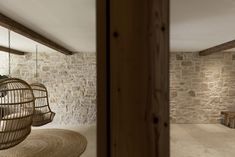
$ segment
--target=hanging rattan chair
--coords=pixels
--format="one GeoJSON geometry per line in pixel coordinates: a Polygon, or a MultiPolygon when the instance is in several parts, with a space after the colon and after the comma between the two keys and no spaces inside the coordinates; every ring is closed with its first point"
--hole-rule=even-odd
{"type": "Polygon", "coordinates": [[[18,144],[24,140],[29,134],[31,132],[31,128],[34,111],[34,96],[31,88],[29,84],[22,80],[14,78],[8,78],[6,79],[1,79],[0,82],[0,150],[9,148],[14,146],[18,144]]]}
{"type": "Polygon", "coordinates": [[[47,88],[42,84],[38,83],[35,83],[30,85],[33,91],[35,98],[35,113],[33,117],[33,126],[41,126],[49,123],[53,121],[55,114],[56,113],[52,112],[49,105],[48,94],[47,88]]]}

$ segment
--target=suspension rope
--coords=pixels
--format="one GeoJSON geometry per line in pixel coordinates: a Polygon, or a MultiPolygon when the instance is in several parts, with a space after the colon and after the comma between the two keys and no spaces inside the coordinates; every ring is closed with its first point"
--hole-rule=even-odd
{"type": "Polygon", "coordinates": [[[9,77],[11,74],[11,32],[9,28],[8,31],[8,49],[9,47],[8,56],[8,60],[9,58],[8,62],[9,66],[8,64],[9,70],[8,68],[9,72],[8,70],[9,77]]]}
{"type": "Polygon", "coordinates": [[[35,77],[38,78],[38,45],[36,45],[36,65],[35,66],[36,68],[35,71],[36,69],[35,73],[36,71],[35,77]]]}

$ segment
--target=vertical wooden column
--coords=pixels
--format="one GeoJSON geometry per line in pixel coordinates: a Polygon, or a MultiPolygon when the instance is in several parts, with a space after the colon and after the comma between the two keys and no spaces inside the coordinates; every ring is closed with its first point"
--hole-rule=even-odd
{"type": "Polygon", "coordinates": [[[110,25],[111,29],[110,37],[111,41],[110,53],[111,73],[111,141],[111,157],[151,157],[151,146],[150,142],[152,137],[150,134],[150,122],[148,117],[151,113],[150,109],[151,105],[150,80],[149,82],[150,75],[148,34],[148,1],[144,0],[112,0],[110,5],[111,17],[110,25]]]}
{"type": "Polygon", "coordinates": [[[97,0],[97,11],[97,48],[98,102],[98,157],[169,157],[169,0],[97,0]]]}
{"type": "Polygon", "coordinates": [[[154,138],[154,142],[153,146],[155,147],[155,151],[153,155],[155,157],[169,157],[170,155],[169,142],[170,144],[169,130],[170,132],[169,123],[169,91],[170,93],[169,84],[169,52],[169,8],[169,0],[150,0],[149,9],[149,15],[150,19],[149,24],[149,50],[151,62],[150,66],[151,68],[151,102],[152,106],[151,111],[153,113],[152,117],[153,123],[151,123],[151,134],[154,138]]]}
{"type": "Polygon", "coordinates": [[[109,145],[110,129],[109,127],[110,123],[108,119],[110,113],[108,107],[109,103],[109,99],[110,99],[108,95],[109,89],[109,69],[109,57],[107,57],[109,49],[110,48],[107,48],[109,44],[108,43],[107,35],[108,27],[107,13],[108,7],[107,0],[97,0],[97,54],[97,157],[109,157],[109,145]]]}
{"type": "Polygon", "coordinates": [[[112,0],[110,3],[110,76],[111,99],[110,103],[111,107],[111,151],[112,157],[169,157],[169,98],[169,61],[168,57],[169,53],[169,4],[168,0],[112,0]]]}

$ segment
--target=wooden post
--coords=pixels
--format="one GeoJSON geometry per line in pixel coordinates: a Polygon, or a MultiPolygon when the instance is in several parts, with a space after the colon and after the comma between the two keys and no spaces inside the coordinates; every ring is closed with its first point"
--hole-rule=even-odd
{"type": "Polygon", "coordinates": [[[97,0],[97,157],[109,157],[109,152],[110,134],[109,107],[109,99],[110,97],[108,96],[109,92],[109,75],[108,71],[109,65],[108,66],[109,61],[107,55],[108,57],[108,50],[107,46],[109,45],[107,37],[108,31],[107,11],[108,9],[107,5],[107,0],[97,0]]]}
{"type": "Polygon", "coordinates": [[[149,14],[150,18],[149,22],[149,37],[150,61],[151,59],[150,66],[151,71],[150,73],[151,77],[151,81],[150,85],[151,89],[151,101],[152,107],[150,112],[154,113],[152,116],[153,122],[151,128],[151,140],[154,136],[153,146],[156,148],[153,150],[154,154],[150,154],[156,157],[169,157],[170,155],[169,142],[170,144],[169,129],[170,131],[169,124],[169,81],[169,48],[169,0],[150,0],[149,9],[149,14]]]}
{"type": "Polygon", "coordinates": [[[99,17],[97,20],[99,28],[97,33],[98,37],[98,49],[97,53],[98,57],[98,123],[98,135],[105,135],[100,132],[105,130],[108,138],[104,138],[105,142],[101,142],[101,137],[98,137],[98,153],[98,157],[169,157],[169,0],[111,0],[98,0],[98,11],[103,18],[99,17]],[[106,12],[102,11],[102,4],[106,7],[106,12]],[[103,148],[99,144],[106,144],[103,148]],[[102,22],[104,27],[101,30],[102,22]],[[102,125],[106,129],[101,129],[102,125]]]}

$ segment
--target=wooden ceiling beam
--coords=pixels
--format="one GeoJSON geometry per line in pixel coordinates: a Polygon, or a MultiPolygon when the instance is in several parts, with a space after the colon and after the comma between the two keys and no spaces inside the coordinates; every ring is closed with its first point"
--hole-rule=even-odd
{"type": "Polygon", "coordinates": [[[209,55],[213,53],[219,52],[230,49],[235,48],[235,40],[234,40],[227,42],[213,47],[200,51],[199,54],[200,56],[204,56],[209,55]]]}
{"type": "Polygon", "coordinates": [[[21,55],[25,55],[27,53],[25,52],[14,49],[11,48],[10,50],[8,47],[0,46],[0,51],[7,52],[9,53],[9,50],[11,54],[21,55]]]}
{"type": "Polygon", "coordinates": [[[13,31],[17,33],[35,41],[53,49],[64,54],[68,55],[72,55],[73,53],[73,52],[62,46],[44,36],[23,25],[16,21],[8,17],[1,13],[0,14],[0,26],[4,27],[13,31]]]}

